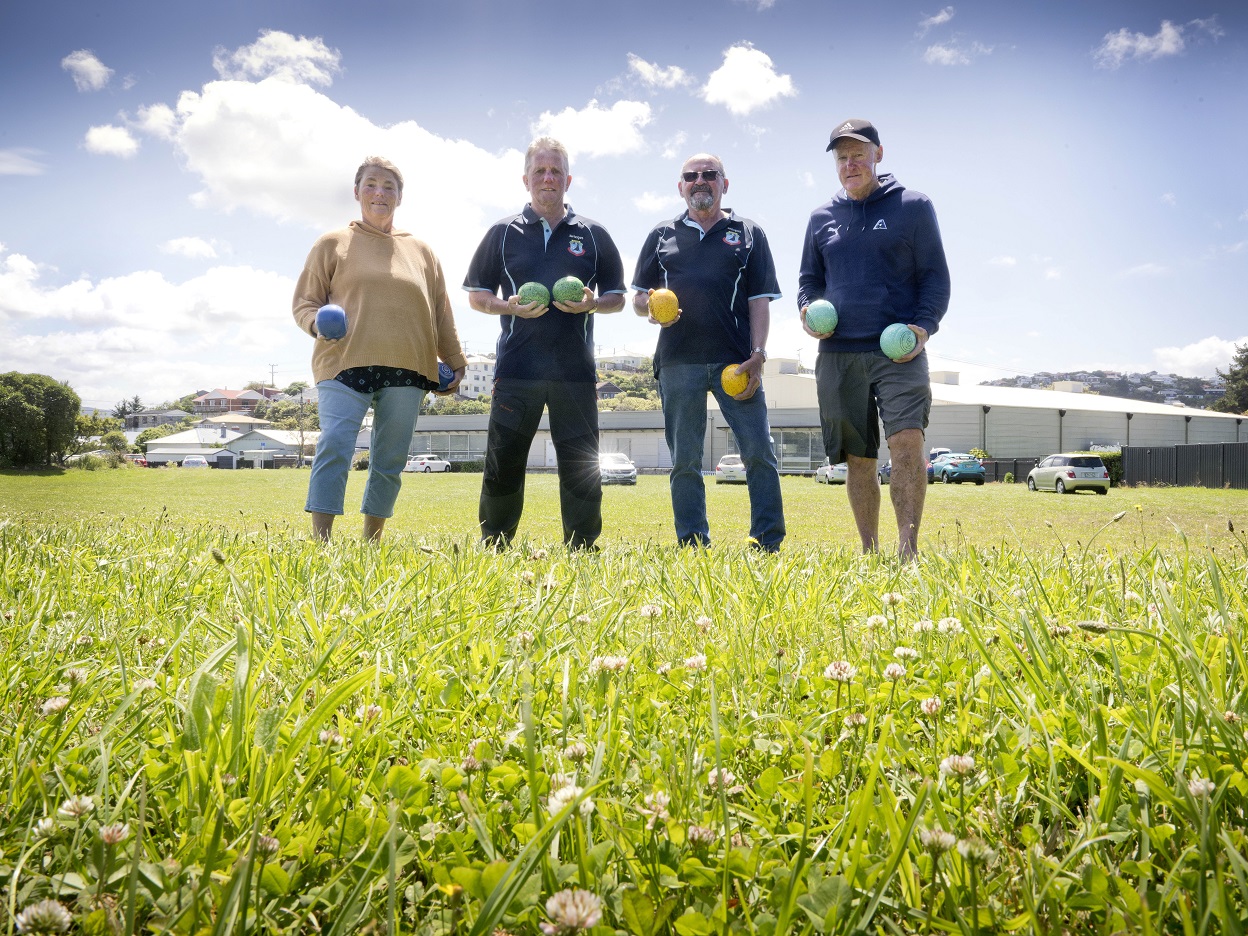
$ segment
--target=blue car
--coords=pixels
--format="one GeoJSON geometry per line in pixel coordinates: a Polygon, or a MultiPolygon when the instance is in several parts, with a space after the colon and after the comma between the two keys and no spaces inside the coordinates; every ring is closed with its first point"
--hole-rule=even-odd
{"type": "Polygon", "coordinates": [[[970,481],[978,485],[984,485],[986,476],[985,469],[978,459],[968,453],[944,453],[932,460],[929,467],[929,482],[939,480],[946,484],[970,481]]]}

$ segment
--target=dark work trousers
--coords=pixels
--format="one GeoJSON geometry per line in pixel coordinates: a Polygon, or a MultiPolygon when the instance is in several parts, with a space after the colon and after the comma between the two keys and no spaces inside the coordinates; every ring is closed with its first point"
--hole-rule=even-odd
{"type": "Polygon", "coordinates": [[[564,541],[571,549],[592,547],[602,529],[597,398],[595,383],[500,378],[494,383],[479,514],[483,540],[501,549],[510,543],[517,531],[523,509],[526,468],[531,444],[538,429],[544,406],[549,412],[549,426],[557,460],[564,541]]]}

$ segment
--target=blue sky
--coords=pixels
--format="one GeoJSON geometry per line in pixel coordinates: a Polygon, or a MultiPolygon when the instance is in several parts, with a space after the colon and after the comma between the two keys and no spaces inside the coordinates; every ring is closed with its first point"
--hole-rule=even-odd
{"type": "MultiPolygon", "coordinates": [[[[839,188],[825,145],[830,127],[851,116],[874,120],[884,141],[884,168],[935,201],[953,277],[952,307],[929,347],[934,366],[961,371],[964,383],[1034,371],[1109,368],[1211,375],[1248,335],[1248,8],[1239,0],[1195,1],[832,4],[823,0],[642,0],[574,6],[477,0],[458,3],[137,2],[110,4],[49,0],[0,7],[0,369],[50,373],[100,407],[137,394],[149,403],[275,376],[279,386],[310,377],[310,340],[290,320],[290,292],[314,237],[359,216],[350,181],[362,156],[380,152],[401,166],[408,182],[396,222],[432,244],[451,283],[461,337],[474,353],[493,349],[498,320],[471,311],[458,284],[487,224],[524,204],[522,150],[539,131],[563,138],[573,152],[571,205],[609,227],[630,271],[646,230],[679,210],[675,180],[683,158],[704,149],[722,155],[731,187],[725,203],[768,232],[785,297],[772,305],[771,352],[813,362],[815,348],[798,327],[794,300],[801,240],[809,212],[839,188]]],[[[595,334],[603,352],[651,352],[656,331],[627,312],[599,318],[595,334]]]]}

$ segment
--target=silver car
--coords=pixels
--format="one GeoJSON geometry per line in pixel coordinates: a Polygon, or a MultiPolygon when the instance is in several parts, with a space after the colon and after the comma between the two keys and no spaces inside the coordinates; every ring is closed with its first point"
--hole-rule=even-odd
{"type": "Polygon", "coordinates": [[[815,478],[816,482],[830,484],[846,484],[848,470],[846,462],[838,463],[834,465],[830,463],[830,459],[825,457],[823,463],[816,471],[815,478]]]}
{"type": "Polygon", "coordinates": [[[715,480],[717,484],[724,483],[746,483],[746,469],[739,454],[726,454],[720,460],[715,469],[715,480]]]}
{"type": "Polygon", "coordinates": [[[600,469],[601,481],[602,485],[615,483],[636,485],[637,481],[637,470],[635,465],[626,454],[615,452],[600,453],[600,469]]]}
{"type": "Polygon", "coordinates": [[[1060,494],[1071,493],[1082,489],[1093,490],[1102,495],[1107,494],[1110,486],[1110,476],[1100,456],[1075,453],[1062,453],[1046,457],[1028,474],[1027,483],[1029,491],[1050,490],[1060,494]]]}

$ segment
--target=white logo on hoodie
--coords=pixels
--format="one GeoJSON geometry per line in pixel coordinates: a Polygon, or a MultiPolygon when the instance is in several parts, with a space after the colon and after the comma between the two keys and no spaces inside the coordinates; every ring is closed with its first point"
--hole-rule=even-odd
{"type": "Polygon", "coordinates": [[[887,230],[887,226],[884,219],[879,219],[876,223],[873,228],[873,230],[887,230]]]}

